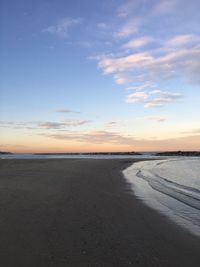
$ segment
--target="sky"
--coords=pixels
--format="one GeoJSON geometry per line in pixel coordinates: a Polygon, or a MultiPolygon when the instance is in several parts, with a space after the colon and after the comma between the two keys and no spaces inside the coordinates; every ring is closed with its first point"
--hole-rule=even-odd
{"type": "Polygon", "coordinates": [[[0,51],[0,151],[8,151],[20,153],[47,152],[159,151],[170,150],[200,150],[200,21],[200,0],[194,0],[85,0],[20,0],[16,1],[0,0],[0,30],[1,34],[0,51]]]}

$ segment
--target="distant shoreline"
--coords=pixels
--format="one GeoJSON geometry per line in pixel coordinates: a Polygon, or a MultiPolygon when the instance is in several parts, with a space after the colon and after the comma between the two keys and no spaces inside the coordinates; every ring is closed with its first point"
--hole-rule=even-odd
{"type": "Polygon", "coordinates": [[[141,155],[144,153],[136,152],[84,152],[82,153],[73,152],[69,153],[34,153],[34,155],[141,155]]]}
{"type": "Polygon", "coordinates": [[[9,152],[0,151],[0,155],[11,155],[15,153],[9,152]]]}
{"type": "Polygon", "coordinates": [[[195,156],[200,156],[200,151],[172,151],[154,152],[137,152],[133,151],[127,152],[68,152],[64,153],[54,152],[56,153],[51,152],[47,153],[48,152],[40,153],[16,153],[10,152],[0,151],[0,155],[12,155],[16,154],[43,155],[62,155],[86,155],[103,155],[107,156],[112,155],[116,156],[121,155],[126,156],[134,155],[138,156],[143,155],[162,156],[192,156],[197,157],[195,156]]]}
{"type": "Polygon", "coordinates": [[[200,151],[169,151],[169,152],[167,151],[165,152],[160,152],[156,153],[156,156],[193,156],[191,157],[196,156],[194,157],[199,156],[200,156],[200,151]]]}

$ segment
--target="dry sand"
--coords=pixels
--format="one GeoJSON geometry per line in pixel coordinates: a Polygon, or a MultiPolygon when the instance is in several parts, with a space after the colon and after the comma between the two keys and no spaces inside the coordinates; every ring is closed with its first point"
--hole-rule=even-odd
{"type": "Polygon", "coordinates": [[[120,171],[130,164],[130,160],[106,160],[51,159],[47,160],[0,160],[0,267],[48,267],[55,266],[84,267],[88,266],[111,267],[142,266],[195,267],[200,265],[200,240],[145,205],[132,194],[120,171]]]}

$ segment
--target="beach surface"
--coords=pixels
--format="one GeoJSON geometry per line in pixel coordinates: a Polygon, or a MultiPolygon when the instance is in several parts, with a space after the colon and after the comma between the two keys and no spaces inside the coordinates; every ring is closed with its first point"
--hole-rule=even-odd
{"type": "Polygon", "coordinates": [[[137,160],[124,160],[60,159],[47,159],[19,160],[0,160],[0,266],[5,267],[48,267],[53,266],[58,267],[62,266],[77,267],[110,267],[143,266],[194,267],[199,266],[200,260],[200,240],[159,213],[144,205],[142,201],[133,195],[121,172],[125,168],[137,160]]]}

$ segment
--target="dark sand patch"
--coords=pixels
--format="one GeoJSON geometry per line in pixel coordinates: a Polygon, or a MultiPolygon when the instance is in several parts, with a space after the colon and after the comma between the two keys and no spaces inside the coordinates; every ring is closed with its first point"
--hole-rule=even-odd
{"type": "Polygon", "coordinates": [[[199,266],[200,260],[200,240],[169,221],[161,215],[147,207],[139,200],[128,192],[129,188],[119,170],[130,164],[130,160],[106,160],[51,159],[47,160],[0,160],[0,267],[44,267],[55,266],[84,267],[89,266],[93,267],[136,266],[167,266],[171,267],[182,266],[192,267],[199,266]]]}

